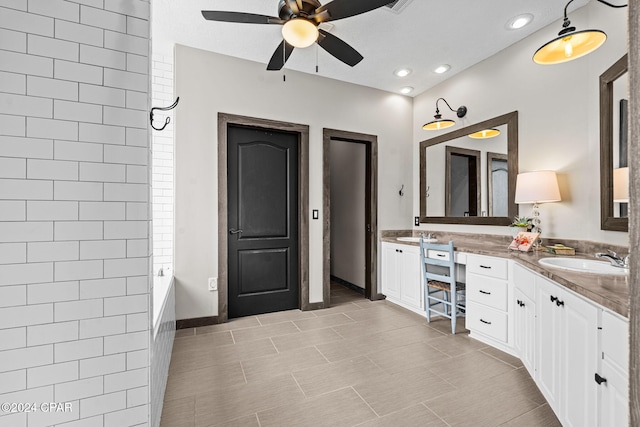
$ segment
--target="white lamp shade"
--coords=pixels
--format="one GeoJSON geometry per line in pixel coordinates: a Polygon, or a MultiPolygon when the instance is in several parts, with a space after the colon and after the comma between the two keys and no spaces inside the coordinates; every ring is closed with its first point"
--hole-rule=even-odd
{"type": "Polygon", "coordinates": [[[613,201],[619,203],[629,203],[629,168],[627,167],[613,169],[613,201]]]}
{"type": "Polygon", "coordinates": [[[555,171],[535,171],[533,172],[521,173],[517,175],[515,198],[515,203],[520,204],[526,204],[561,201],[560,192],[555,171]]]}

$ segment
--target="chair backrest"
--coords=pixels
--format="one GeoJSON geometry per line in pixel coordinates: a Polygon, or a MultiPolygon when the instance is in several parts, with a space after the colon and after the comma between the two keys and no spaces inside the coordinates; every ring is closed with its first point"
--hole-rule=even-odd
{"type": "Polygon", "coordinates": [[[427,243],[422,238],[420,241],[420,253],[422,272],[426,284],[428,281],[435,280],[451,284],[456,284],[456,275],[454,245],[452,240],[445,244],[427,243]],[[442,269],[438,269],[439,271],[430,270],[426,267],[430,265],[443,267],[449,270],[441,274],[442,269]]]}

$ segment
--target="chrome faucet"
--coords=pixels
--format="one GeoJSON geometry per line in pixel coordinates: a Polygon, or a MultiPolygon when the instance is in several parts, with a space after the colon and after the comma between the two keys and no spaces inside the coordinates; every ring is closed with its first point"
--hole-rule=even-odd
{"type": "Polygon", "coordinates": [[[608,249],[606,253],[596,253],[595,256],[597,258],[604,258],[608,259],[611,265],[622,268],[628,268],[629,255],[622,257],[618,256],[616,252],[608,249]]]}

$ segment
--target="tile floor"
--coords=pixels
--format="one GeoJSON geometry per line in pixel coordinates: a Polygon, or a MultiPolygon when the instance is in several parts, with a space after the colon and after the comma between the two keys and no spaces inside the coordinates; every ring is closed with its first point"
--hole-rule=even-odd
{"type": "Polygon", "coordinates": [[[238,427],[399,426],[504,426],[533,427],[561,426],[519,360],[470,338],[462,325],[457,335],[451,335],[448,320],[435,320],[428,326],[423,318],[384,301],[372,302],[339,284],[331,284],[331,308],[312,312],[290,311],[235,319],[225,324],[177,331],[160,427],[193,427],[234,426],[238,427]]]}

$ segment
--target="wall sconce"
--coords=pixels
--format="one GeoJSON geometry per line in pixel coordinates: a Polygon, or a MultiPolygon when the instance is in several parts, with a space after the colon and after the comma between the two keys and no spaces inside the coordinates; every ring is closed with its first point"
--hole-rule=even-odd
{"type": "MultiPolygon", "coordinates": [[[[533,56],[533,61],[539,64],[548,65],[561,63],[570,61],[591,53],[602,45],[606,41],[607,35],[603,31],[595,29],[576,31],[567,16],[567,9],[569,5],[573,0],[570,0],[564,8],[564,18],[562,26],[564,28],[558,33],[558,37],[548,42],[537,50],[533,56]]],[[[596,0],[605,5],[616,8],[627,7],[627,5],[614,5],[604,0],[596,0]]]]}
{"type": "Polygon", "coordinates": [[[621,168],[617,168],[613,170],[613,202],[618,203],[629,203],[629,167],[623,167],[621,168]]]}
{"type": "Polygon", "coordinates": [[[471,138],[476,139],[487,139],[492,138],[498,136],[501,132],[497,129],[493,128],[495,129],[486,129],[467,135],[471,138]]]}
{"type": "Polygon", "coordinates": [[[438,103],[441,99],[443,101],[451,111],[456,112],[458,118],[461,118],[465,116],[467,112],[467,106],[462,106],[455,110],[451,108],[447,101],[443,98],[438,98],[436,102],[436,113],[434,116],[435,120],[423,125],[423,130],[438,130],[450,127],[455,125],[455,121],[450,119],[444,119],[443,120],[438,108],[438,103]]]}
{"type": "Polygon", "coordinates": [[[555,202],[561,201],[557,177],[555,171],[540,171],[521,173],[517,175],[515,195],[515,204],[533,204],[532,212],[534,229],[535,232],[541,233],[538,203],[555,202]]]}

